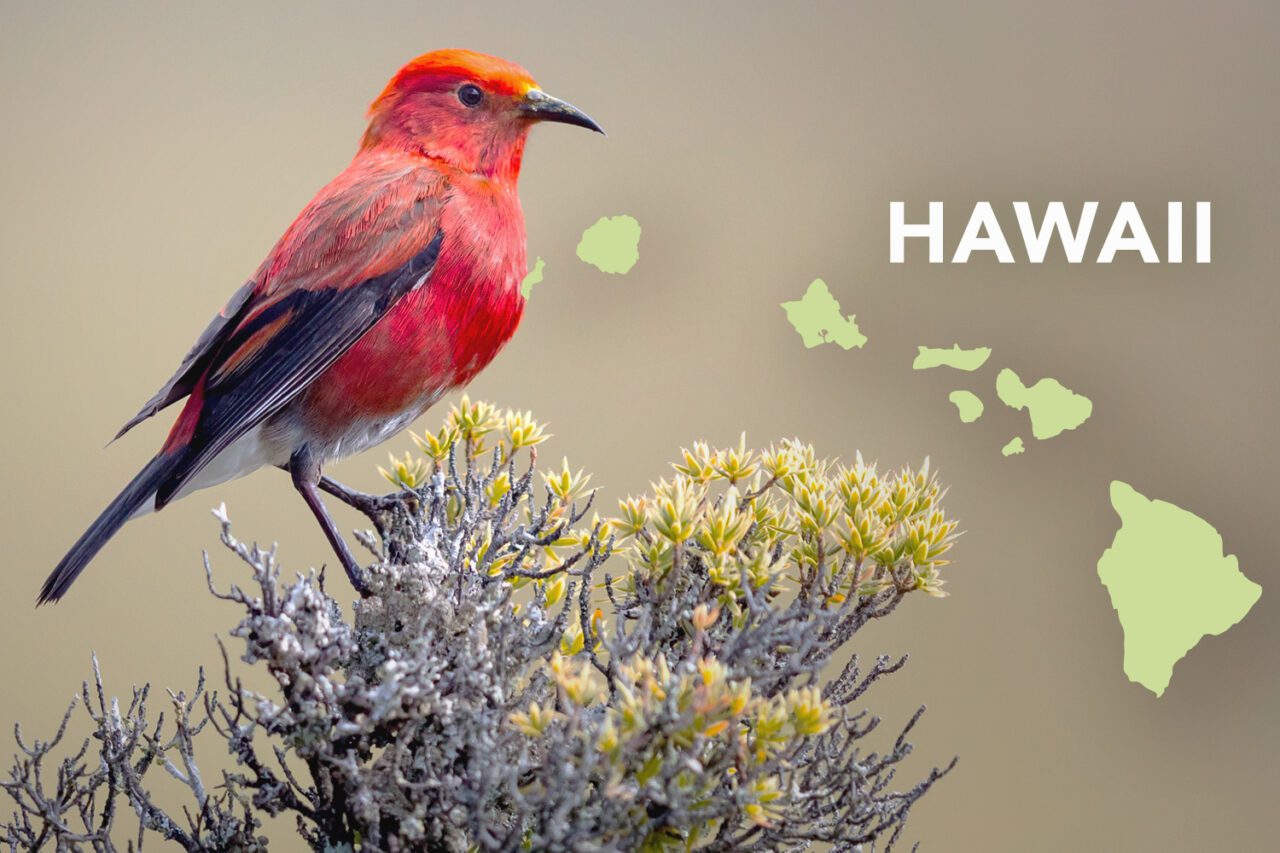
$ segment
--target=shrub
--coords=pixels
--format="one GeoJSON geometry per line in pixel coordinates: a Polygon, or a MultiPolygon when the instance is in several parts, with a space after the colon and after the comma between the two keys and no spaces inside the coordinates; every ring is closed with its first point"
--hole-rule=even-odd
{"type": "Polygon", "coordinates": [[[842,851],[893,846],[913,806],[955,762],[906,788],[891,787],[922,707],[879,752],[865,746],[880,721],[860,706],[869,687],[902,667],[907,658],[832,661],[862,626],[891,613],[913,591],[942,596],[940,572],[957,531],[940,506],[942,490],[927,467],[884,474],[858,457],[848,466],[825,461],[800,441],[785,441],[762,452],[695,444],[648,495],[622,500],[617,518],[592,516],[588,477],[567,464],[538,475],[535,451],[547,435],[531,417],[464,400],[438,432],[414,438],[422,453],[395,459],[383,473],[399,491],[365,501],[379,534],[359,536],[378,558],[367,574],[373,595],[357,602],[348,621],[319,573],[284,581],[274,551],[239,542],[221,509],[222,540],[252,571],[252,585],[218,592],[206,557],[210,591],[242,611],[232,636],[243,643],[242,662],[268,671],[277,689],[268,696],[251,692],[234,675],[224,647],[224,689],[209,690],[202,671],[192,694],[170,693],[171,717],[152,719],[150,689],[137,689],[125,705],[106,698],[97,664],[82,696],[97,738],[54,764],[72,709],[51,741],[24,742],[4,788],[18,807],[0,832],[13,849],[111,849],[124,808],[139,817],[138,839],[153,832],[191,851],[266,850],[263,816],[289,815],[314,850],[794,850],[823,841],[842,851]],[[180,819],[160,808],[145,784],[157,766],[178,779],[192,796],[180,819]],[[224,741],[236,765],[213,785],[199,774],[196,741],[224,741]]]}

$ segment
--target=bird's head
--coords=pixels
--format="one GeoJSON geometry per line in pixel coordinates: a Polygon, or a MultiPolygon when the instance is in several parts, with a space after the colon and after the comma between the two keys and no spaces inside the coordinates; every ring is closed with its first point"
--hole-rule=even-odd
{"type": "Polygon", "coordinates": [[[518,173],[527,132],[536,121],[560,122],[604,132],[590,117],[571,105],[541,91],[528,72],[516,64],[491,56],[461,49],[432,51],[413,60],[398,71],[369,109],[370,122],[363,141],[364,149],[384,147],[411,151],[446,162],[462,170],[514,180],[518,173]]]}

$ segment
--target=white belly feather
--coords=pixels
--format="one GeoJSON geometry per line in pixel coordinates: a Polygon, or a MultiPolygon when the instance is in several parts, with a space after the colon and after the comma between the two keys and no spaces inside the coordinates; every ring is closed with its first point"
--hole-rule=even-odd
{"type": "MultiPolygon", "coordinates": [[[[418,405],[390,417],[357,421],[336,439],[320,440],[308,435],[300,428],[296,419],[286,418],[255,427],[230,445],[218,455],[174,496],[173,500],[181,499],[195,491],[218,485],[246,475],[260,468],[286,465],[295,450],[304,444],[310,444],[320,457],[327,462],[354,455],[381,444],[402,431],[443,395],[443,389],[430,395],[418,405]]],[[[154,501],[148,501],[134,513],[133,518],[154,512],[154,501]]]]}

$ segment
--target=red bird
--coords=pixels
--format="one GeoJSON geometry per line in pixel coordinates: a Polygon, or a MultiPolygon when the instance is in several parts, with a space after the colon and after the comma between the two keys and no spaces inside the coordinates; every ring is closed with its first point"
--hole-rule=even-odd
{"type": "Polygon", "coordinates": [[[319,489],[351,501],[355,496],[321,475],[323,464],[375,446],[403,429],[443,395],[465,384],[490,362],[514,333],[525,305],[519,288],[526,271],[525,228],[516,185],[528,132],[538,120],[572,124],[604,133],[586,113],[541,91],[525,69],[506,61],[461,49],[423,54],[400,70],[370,107],[368,127],[352,163],[304,208],[255,273],[205,329],[174,375],[119,434],[186,396],[186,402],[162,448],[84,533],[44,583],[38,603],[59,600],[94,556],[125,522],[199,489],[219,484],[265,466],[283,466],[321,525],[358,592],[366,593],[361,570],[324,507],[319,489]]]}

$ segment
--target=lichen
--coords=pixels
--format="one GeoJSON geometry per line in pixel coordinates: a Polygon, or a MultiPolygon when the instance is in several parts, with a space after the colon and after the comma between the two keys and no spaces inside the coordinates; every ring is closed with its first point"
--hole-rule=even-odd
{"type": "Polygon", "coordinates": [[[648,495],[621,500],[616,518],[593,513],[589,477],[563,463],[538,477],[536,449],[548,436],[532,417],[464,400],[438,432],[414,438],[423,455],[398,459],[383,473],[400,490],[377,503],[367,597],[356,601],[349,621],[320,574],[284,579],[274,551],[236,540],[224,509],[218,512],[222,542],[251,569],[252,584],[219,591],[206,558],[210,590],[242,612],[231,636],[241,644],[240,664],[268,671],[276,688],[268,696],[244,688],[224,648],[225,692],[208,691],[202,673],[192,697],[174,693],[167,728],[150,717],[148,688],[137,689],[127,707],[106,699],[98,669],[82,695],[99,739],[56,765],[56,785],[47,776],[66,723],[51,742],[24,743],[4,788],[18,807],[0,833],[13,849],[117,849],[125,809],[138,815],[141,833],[156,833],[191,851],[267,849],[262,817],[289,813],[313,850],[795,850],[823,841],[839,851],[893,846],[913,805],[955,762],[902,789],[893,778],[922,707],[894,738],[872,751],[879,722],[862,704],[867,690],[907,661],[841,655],[861,626],[890,614],[914,590],[941,596],[941,569],[956,533],[940,504],[942,489],[927,468],[883,474],[859,456],[847,467],[819,459],[811,446],[788,440],[761,452],[695,444],[648,495]],[[157,806],[144,781],[150,767],[163,766],[189,789],[195,802],[179,821],[157,806]],[[221,738],[238,765],[213,787],[199,777],[195,743],[213,749],[221,738]]]}

